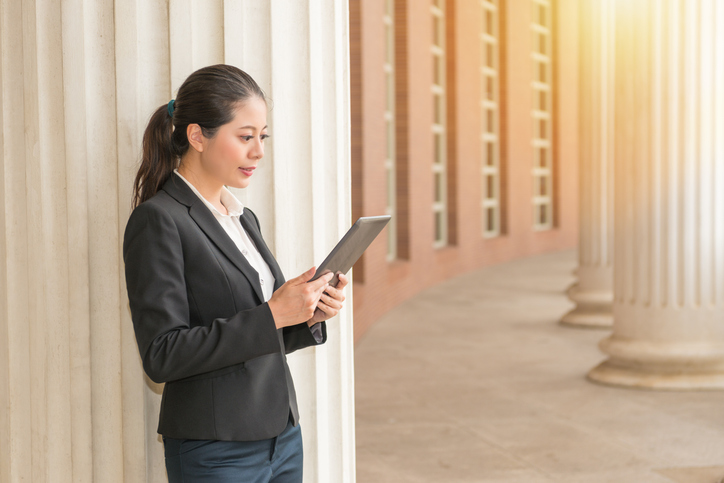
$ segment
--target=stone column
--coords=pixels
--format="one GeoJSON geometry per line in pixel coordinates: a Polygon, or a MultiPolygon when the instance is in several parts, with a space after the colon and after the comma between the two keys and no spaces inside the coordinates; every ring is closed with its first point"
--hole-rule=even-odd
{"type": "Polygon", "coordinates": [[[591,380],[607,384],[662,389],[724,389],[724,135],[724,31],[717,27],[724,24],[724,3],[714,0],[664,0],[635,2],[620,0],[617,4],[616,95],[615,228],[614,333],[600,344],[609,359],[588,373],[591,380]]]}
{"type": "Polygon", "coordinates": [[[607,0],[583,0],[580,6],[580,89],[579,93],[580,117],[579,137],[580,167],[579,265],[577,271],[578,280],[566,293],[577,306],[562,318],[561,323],[569,326],[610,328],[613,323],[613,194],[614,80],[614,2],[607,0]]]}
{"type": "MultiPolygon", "coordinates": [[[[227,24],[224,32],[225,62],[243,66],[271,97],[273,106],[269,116],[270,135],[265,158],[260,164],[257,181],[238,195],[241,200],[253,208],[261,220],[263,234],[288,279],[320,263],[351,225],[351,159],[349,93],[349,28],[347,3],[334,0],[307,0],[291,2],[275,0],[268,2],[224,2],[227,24]]],[[[304,481],[337,483],[355,481],[354,398],[354,338],[352,322],[352,292],[348,289],[345,311],[327,323],[329,340],[325,345],[292,354],[289,359],[296,386],[304,438],[304,481]]]]}
{"type": "MultiPolygon", "coordinates": [[[[271,97],[273,105],[269,118],[270,132],[266,155],[258,170],[259,178],[239,196],[259,215],[265,237],[287,277],[291,278],[320,263],[351,224],[351,156],[349,99],[348,3],[335,0],[306,0],[293,2],[273,0],[266,2],[224,2],[228,26],[225,30],[225,61],[244,67],[271,97]]],[[[305,481],[324,483],[353,482],[355,477],[353,333],[351,289],[347,291],[346,309],[337,318],[328,322],[328,342],[323,346],[294,353],[289,358],[297,390],[305,447],[305,481]]]]}
{"type": "MultiPolygon", "coordinates": [[[[121,243],[131,206],[131,187],[138,166],[142,133],[153,110],[171,99],[185,77],[199,67],[220,62],[232,63],[250,72],[271,96],[270,145],[253,188],[241,197],[260,216],[263,232],[289,278],[320,262],[350,224],[350,170],[347,2],[328,0],[241,2],[218,0],[135,0],[121,3],[110,0],[0,0],[0,251],[0,482],[41,482],[166,482],[163,448],[156,431],[161,388],[144,377],[126,299],[121,243]]],[[[329,343],[290,357],[297,386],[305,443],[305,482],[354,482],[354,427],[352,297],[348,289],[347,309],[329,324],[329,343]]]]}

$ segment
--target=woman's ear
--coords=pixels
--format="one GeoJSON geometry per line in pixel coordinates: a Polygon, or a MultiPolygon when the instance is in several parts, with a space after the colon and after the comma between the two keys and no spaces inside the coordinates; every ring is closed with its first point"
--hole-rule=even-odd
{"type": "Polygon", "coordinates": [[[204,137],[200,127],[198,124],[189,124],[187,127],[187,138],[190,145],[192,147],[198,152],[203,152],[204,148],[204,137]]]}

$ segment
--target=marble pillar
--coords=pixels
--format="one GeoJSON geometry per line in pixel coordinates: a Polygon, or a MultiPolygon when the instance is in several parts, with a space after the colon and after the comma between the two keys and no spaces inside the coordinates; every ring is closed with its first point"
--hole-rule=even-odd
{"type": "MultiPolygon", "coordinates": [[[[350,142],[348,2],[333,0],[309,0],[297,1],[273,0],[266,2],[224,2],[227,19],[240,19],[239,23],[225,28],[225,55],[227,62],[244,66],[270,96],[272,104],[269,119],[271,137],[267,142],[267,153],[258,170],[259,178],[238,196],[259,215],[265,237],[288,279],[320,263],[351,225],[351,146],[350,142]]],[[[348,290],[345,310],[336,318],[328,322],[328,342],[323,346],[293,353],[289,359],[297,390],[305,446],[304,481],[324,483],[351,482],[355,479],[354,396],[352,293],[348,290]]]]}
{"type": "Polygon", "coordinates": [[[716,0],[651,0],[634,2],[621,0],[616,3],[617,38],[616,43],[615,203],[614,332],[599,345],[609,358],[589,373],[590,380],[606,384],[656,389],[724,389],[724,135],[724,29],[724,4],[716,0]]]}
{"type": "Polygon", "coordinates": [[[580,202],[579,229],[579,264],[577,270],[578,280],[567,291],[568,298],[577,305],[561,319],[561,324],[569,326],[599,328],[610,328],[613,323],[613,222],[614,98],[614,55],[615,43],[614,2],[607,0],[583,0],[580,5],[580,83],[579,98],[580,114],[579,137],[580,168],[579,195],[580,202]]]}
{"type": "MultiPolygon", "coordinates": [[[[156,429],[162,387],[144,377],[128,309],[121,251],[122,236],[131,208],[131,188],[138,165],[142,133],[153,110],[171,99],[185,77],[199,67],[223,61],[251,72],[272,99],[269,146],[252,188],[240,196],[259,216],[264,232],[288,279],[319,263],[351,224],[347,2],[323,0],[245,2],[225,0],[66,0],[0,0],[0,201],[0,325],[0,482],[31,482],[166,482],[163,451],[156,429]]],[[[306,482],[354,482],[354,426],[352,298],[348,288],[347,308],[329,323],[329,343],[291,356],[304,430],[306,482]]]]}

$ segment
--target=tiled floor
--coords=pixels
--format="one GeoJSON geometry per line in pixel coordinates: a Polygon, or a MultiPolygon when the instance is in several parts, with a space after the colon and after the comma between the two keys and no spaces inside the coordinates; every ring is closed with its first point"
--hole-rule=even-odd
{"type": "Polygon", "coordinates": [[[564,328],[556,323],[571,306],[563,292],[574,279],[575,252],[565,252],[540,256],[480,270],[433,287],[388,313],[370,330],[356,348],[357,483],[457,482],[519,483],[718,483],[724,476],[724,392],[655,392],[604,387],[585,381],[585,372],[605,358],[596,345],[608,331],[564,328]]]}

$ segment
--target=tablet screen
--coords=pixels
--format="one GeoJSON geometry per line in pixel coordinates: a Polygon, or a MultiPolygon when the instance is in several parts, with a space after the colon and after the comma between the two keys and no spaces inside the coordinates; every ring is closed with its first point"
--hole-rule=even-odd
{"type": "MultiPolygon", "coordinates": [[[[352,267],[362,254],[387,224],[390,220],[392,216],[386,215],[385,216],[363,217],[359,218],[338,243],[318,268],[314,276],[310,281],[316,279],[329,272],[346,274],[352,267]]],[[[336,286],[338,282],[338,277],[336,276],[330,281],[330,285],[336,286]]]]}

